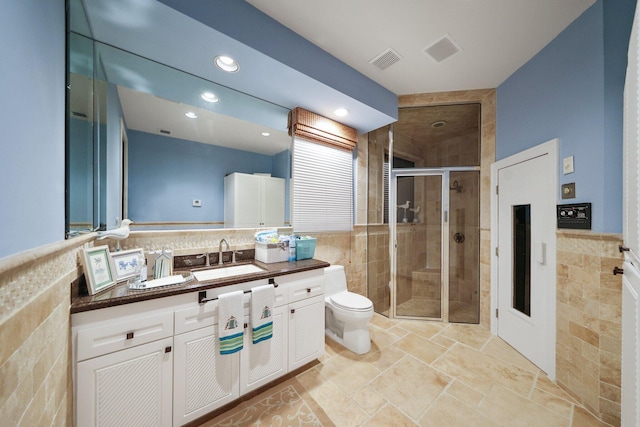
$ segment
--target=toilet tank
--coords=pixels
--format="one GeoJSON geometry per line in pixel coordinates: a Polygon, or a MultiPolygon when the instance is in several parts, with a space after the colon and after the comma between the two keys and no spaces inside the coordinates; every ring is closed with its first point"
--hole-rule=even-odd
{"type": "Polygon", "coordinates": [[[346,276],[343,265],[332,265],[324,268],[325,291],[325,295],[332,295],[338,292],[347,290],[346,276]]]}

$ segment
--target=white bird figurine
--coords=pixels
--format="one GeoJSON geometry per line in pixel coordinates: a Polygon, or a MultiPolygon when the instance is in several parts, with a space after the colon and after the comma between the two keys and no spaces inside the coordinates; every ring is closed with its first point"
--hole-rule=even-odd
{"type": "Polygon", "coordinates": [[[397,205],[397,208],[401,208],[404,209],[404,214],[402,220],[404,223],[408,222],[407,217],[407,209],[409,209],[411,201],[407,200],[404,205],[397,205]]]}
{"type": "Polygon", "coordinates": [[[116,250],[119,251],[120,249],[120,245],[119,241],[125,239],[129,236],[130,230],[129,225],[134,222],[129,219],[125,219],[121,221],[121,225],[119,228],[103,231],[98,232],[97,240],[110,239],[117,241],[117,245],[116,250]]]}
{"type": "Polygon", "coordinates": [[[414,217],[413,221],[414,223],[418,223],[420,222],[419,217],[419,213],[422,207],[418,206],[414,209],[415,208],[410,208],[409,210],[414,213],[414,217]]]}

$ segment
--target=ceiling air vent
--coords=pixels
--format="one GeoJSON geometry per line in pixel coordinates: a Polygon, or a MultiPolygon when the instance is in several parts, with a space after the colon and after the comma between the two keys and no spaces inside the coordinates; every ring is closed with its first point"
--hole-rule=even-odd
{"type": "Polygon", "coordinates": [[[381,70],[384,70],[397,62],[401,59],[400,55],[395,51],[393,49],[389,48],[369,61],[370,64],[372,64],[381,70]]]}
{"type": "Polygon", "coordinates": [[[424,50],[427,55],[433,60],[437,63],[439,63],[449,58],[462,50],[452,37],[448,34],[429,46],[424,50]]]}
{"type": "Polygon", "coordinates": [[[168,130],[162,129],[159,129],[159,132],[167,135],[169,135],[172,133],[168,130]]]}
{"type": "Polygon", "coordinates": [[[72,115],[76,117],[87,118],[87,115],[83,113],[74,111],[72,111],[72,115]]]}

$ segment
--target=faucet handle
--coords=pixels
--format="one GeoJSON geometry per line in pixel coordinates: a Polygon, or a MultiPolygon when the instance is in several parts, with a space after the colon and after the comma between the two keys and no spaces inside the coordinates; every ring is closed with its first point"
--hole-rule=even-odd
{"type": "Polygon", "coordinates": [[[236,261],[236,255],[238,254],[242,255],[243,253],[242,251],[238,250],[233,250],[232,255],[232,262],[235,263],[236,261]]]}

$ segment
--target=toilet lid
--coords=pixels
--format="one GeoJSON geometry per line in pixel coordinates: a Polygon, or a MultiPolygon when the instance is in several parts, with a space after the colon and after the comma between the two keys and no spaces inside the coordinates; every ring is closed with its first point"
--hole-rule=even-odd
{"type": "Polygon", "coordinates": [[[335,305],[348,310],[363,311],[371,309],[373,305],[371,301],[367,298],[361,295],[346,291],[348,292],[342,292],[335,294],[330,297],[331,300],[335,305]]]}

